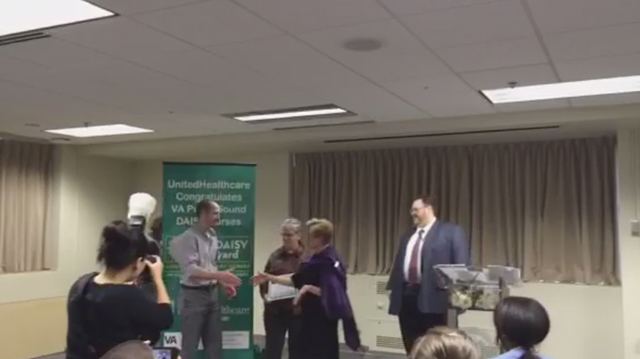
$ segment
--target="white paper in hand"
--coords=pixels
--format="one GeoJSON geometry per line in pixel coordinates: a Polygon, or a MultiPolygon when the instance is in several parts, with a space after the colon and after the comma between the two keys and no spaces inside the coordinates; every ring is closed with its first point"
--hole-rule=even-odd
{"type": "Polygon", "coordinates": [[[268,292],[266,296],[267,301],[271,302],[276,301],[296,298],[298,291],[295,287],[286,286],[275,283],[270,283],[269,285],[268,292]]]}

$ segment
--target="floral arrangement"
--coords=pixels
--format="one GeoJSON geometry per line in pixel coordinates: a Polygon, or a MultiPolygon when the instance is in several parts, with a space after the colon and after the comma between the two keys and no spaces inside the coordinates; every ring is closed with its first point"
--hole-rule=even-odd
{"type": "Polygon", "coordinates": [[[497,305],[500,300],[500,295],[501,291],[499,287],[487,286],[478,286],[467,284],[456,284],[450,292],[450,305],[455,308],[462,310],[476,309],[479,310],[493,310],[497,305]]]}

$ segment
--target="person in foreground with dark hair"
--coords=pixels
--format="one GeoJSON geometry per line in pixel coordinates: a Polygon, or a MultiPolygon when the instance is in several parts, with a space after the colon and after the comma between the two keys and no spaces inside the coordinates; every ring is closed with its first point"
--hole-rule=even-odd
{"type": "Polygon", "coordinates": [[[145,341],[150,339],[146,335],[168,329],[173,324],[173,315],[167,290],[162,278],[163,263],[157,256],[153,263],[145,258],[146,243],[138,239],[129,229],[124,221],[114,221],[103,229],[101,242],[97,258],[104,268],[98,273],[92,273],[82,276],[72,285],[69,295],[67,307],[68,315],[68,325],[66,359],[98,359],[118,345],[133,340],[145,341]],[[147,266],[150,270],[157,292],[157,299],[153,300],[140,288],[131,284],[147,266]]]}
{"type": "Polygon", "coordinates": [[[300,303],[302,317],[300,335],[300,352],[301,358],[312,359],[339,359],[338,321],[342,320],[346,344],[353,350],[362,350],[359,333],[347,292],[346,275],[346,270],[336,250],[331,244],[333,233],[333,225],[326,219],[312,219],[307,224],[309,231],[309,246],[313,253],[307,262],[302,263],[297,273],[278,276],[266,273],[260,273],[253,277],[253,285],[259,285],[265,282],[270,282],[297,287],[300,291],[293,305],[300,303]]]}
{"type": "Polygon", "coordinates": [[[500,346],[507,352],[493,359],[548,359],[548,358],[538,355],[535,348],[544,341],[550,330],[550,320],[546,309],[537,301],[531,298],[519,297],[506,297],[500,301],[494,311],[494,324],[496,329],[497,339],[500,346]]]}
{"type": "Polygon", "coordinates": [[[472,339],[463,332],[456,329],[445,327],[437,327],[428,330],[426,334],[417,340],[410,355],[410,359],[480,359],[481,355],[479,347],[472,340],[472,339]]]}
{"type": "Polygon", "coordinates": [[[446,326],[448,305],[447,291],[442,289],[442,284],[433,267],[437,265],[452,264],[470,264],[470,256],[468,242],[463,229],[456,224],[439,221],[436,217],[436,208],[433,196],[423,196],[414,200],[411,210],[414,226],[401,237],[398,251],[392,269],[387,287],[391,291],[390,296],[389,314],[399,317],[399,322],[406,353],[410,353],[415,341],[429,329],[438,326],[446,326]]]}

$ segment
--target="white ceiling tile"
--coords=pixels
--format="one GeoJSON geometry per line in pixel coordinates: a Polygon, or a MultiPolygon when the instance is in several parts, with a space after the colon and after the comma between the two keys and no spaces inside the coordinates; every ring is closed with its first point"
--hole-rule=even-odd
{"type": "Polygon", "coordinates": [[[171,35],[196,45],[204,47],[254,40],[282,35],[283,32],[239,6],[225,0],[212,0],[210,1],[133,16],[135,20],[171,35]]]}
{"type": "Polygon", "coordinates": [[[190,83],[137,65],[123,63],[117,66],[100,67],[92,70],[86,76],[92,76],[99,81],[108,83],[127,90],[135,94],[146,96],[163,101],[170,109],[169,111],[176,113],[191,109],[203,111],[214,114],[238,109],[241,105],[239,100],[214,89],[190,83]]]}
{"type": "Polygon", "coordinates": [[[632,104],[636,103],[640,103],[640,93],[630,93],[628,94],[609,95],[603,96],[597,96],[576,98],[570,100],[573,107],[578,107],[605,106],[622,105],[632,104]]]}
{"type": "Polygon", "coordinates": [[[50,134],[43,132],[41,128],[37,127],[26,126],[31,122],[16,118],[15,117],[11,118],[4,113],[0,113],[0,138],[4,134],[8,134],[28,138],[37,139],[41,139],[54,138],[59,136],[50,134]]]}
{"type": "Polygon", "coordinates": [[[400,98],[392,93],[374,85],[366,85],[368,86],[349,87],[345,87],[328,90],[319,89],[316,91],[323,99],[325,103],[332,103],[354,112],[368,119],[378,121],[390,121],[428,118],[429,116],[418,108],[407,101],[400,98]]]}
{"type": "Polygon", "coordinates": [[[312,89],[317,87],[334,88],[346,86],[351,87],[368,83],[365,79],[305,44],[289,36],[239,44],[219,46],[211,48],[212,52],[265,74],[276,77],[281,81],[293,86],[312,89]]]}
{"type": "Polygon", "coordinates": [[[546,56],[539,42],[535,37],[521,39],[507,40],[464,46],[442,49],[436,51],[444,61],[450,65],[455,71],[462,72],[476,71],[526,65],[543,64],[547,62],[546,56]]]}
{"type": "Polygon", "coordinates": [[[375,20],[387,18],[391,16],[385,9],[374,1],[368,0],[273,0],[266,1],[262,0],[236,0],[236,2],[244,6],[267,20],[283,29],[292,33],[302,33],[335,27],[355,24],[375,20]]]}
{"type": "MultiPolygon", "coordinates": [[[[155,131],[151,133],[133,134],[118,136],[108,136],[96,138],[70,138],[71,142],[79,144],[90,143],[98,141],[101,143],[125,142],[163,139],[170,138],[191,137],[212,135],[217,132],[207,127],[192,124],[186,125],[177,121],[156,116],[150,117],[135,116],[123,121],[117,123],[124,123],[128,125],[149,129],[155,131]]],[[[58,137],[63,136],[52,135],[58,137]]]]}
{"type": "Polygon", "coordinates": [[[175,7],[192,3],[201,2],[205,0],[92,0],[92,3],[122,15],[127,15],[144,12],[148,12],[166,8],[175,7]]]}
{"type": "Polygon", "coordinates": [[[554,100],[536,101],[520,103],[502,104],[498,105],[494,105],[494,109],[498,112],[521,112],[525,111],[546,110],[554,109],[569,108],[570,104],[568,100],[561,99],[563,100],[554,100]]]}
{"type": "Polygon", "coordinates": [[[188,115],[184,115],[176,116],[172,119],[175,123],[180,124],[184,127],[187,128],[194,126],[208,130],[211,133],[224,133],[235,132],[233,133],[256,131],[256,127],[240,121],[221,116],[206,116],[190,114],[188,115]]]}
{"type": "Polygon", "coordinates": [[[497,0],[377,0],[396,15],[404,15],[421,13],[436,10],[475,5],[493,2],[497,0]]]}
{"type": "Polygon", "coordinates": [[[442,77],[425,78],[394,82],[382,84],[389,90],[435,117],[447,117],[466,116],[493,113],[494,111],[490,103],[476,91],[472,89],[456,76],[440,76],[442,77]]]}
{"type": "Polygon", "coordinates": [[[301,39],[322,52],[335,59],[361,74],[375,81],[384,81],[404,79],[411,77],[451,73],[447,67],[431,52],[402,26],[395,20],[385,20],[332,29],[300,35],[301,39]],[[359,38],[372,38],[382,42],[382,48],[374,51],[362,52],[348,50],[343,46],[345,41],[359,38]]]}
{"type": "Polygon", "coordinates": [[[305,93],[278,81],[278,79],[261,73],[203,50],[195,49],[191,51],[183,51],[175,53],[162,54],[149,59],[145,62],[146,66],[164,73],[232,95],[249,101],[244,106],[240,106],[235,110],[249,110],[256,106],[279,106],[285,103],[301,106],[309,99],[305,93]]]}
{"type": "Polygon", "coordinates": [[[640,22],[640,1],[635,0],[527,0],[535,21],[543,34],[563,32],[609,26],[635,22],[640,22]]]}
{"type": "Polygon", "coordinates": [[[139,112],[166,113],[166,103],[157,99],[152,99],[144,94],[137,94],[124,87],[114,85],[100,79],[100,66],[96,67],[54,69],[31,65],[27,62],[0,56],[0,78],[35,88],[58,93],[64,96],[79,98],[117,108],[139,112]]]}
{"type": "Polygon", "coordinates": [[[143,12],[147,12],[190,4],[208,0],[132,0],[91,0],[91,2],[106,9],[110,10],[122,15],[129,15],[143,12]]]}
{"type": "Polygon", "coordinates": [[[508,87],[510,82],[516,82],[517,86],[524,86],[551,83],[559,82],[550,65],[542,64],[544,65],[536,65],[512,67],[485,71],[461,73],[460,76],[471,86],[477,90],[501,88],[508,87]]]}
{"type": "Polygon", "coordinates": [[[33,41],[21,42],[0,47],[0,54],[4,54],[9,56],[54,68],[64,68],[87,65],[104,64],[111,63],[118,60],[90,49],[54,38],[47,38],[33,41]]]}
{"type": "Polygon", "coordinates": [[[55,36],[67,41],[106,53],[118,58],[134,61],[156,54],[167,52],[184,51],[192,49],[190,45],[142,25],[124,17],[118,17],[101,21],[80,24],[69,27],[58,28],[51,31],[55,36]]]}
{"type": "Polygon", "coordinates": [[[419,37],[434,49],[481,43],[499,40],[522,38],[536,35],[520,2],[507,0],[471,6],[449,9],[402,17],[401,20],[419,37]]]}
{"type": "Polygon", "coordinates": [[[545,42],[551,56],[554,61],[559,61],[618,55],[640,53],[640,23],[630,24],[580,31],[555,34],[545,36],[545,42]]]}
{"type": "Polygon", "coordinates": [[[104,122],[108,123],[115,119],[128,115],[128,113],[116,109],[85,101],[6,82],[0,80],[0,105],[5,113],[26,119],[30,122],[39,123],[43,126],[48,124],[61,125],[81,125],[85,123],[104,122]]]}
{"type": "Polygon", "coordinates": [[[41,65],[33,63],[33,62],[12,57],[0,53],[0,80],[4,79],[5,80],[16,81],[20,82],[21,79],[29,79],[50,71],[50,69],[46,68],[41,65]]]}
{"type": "Polygon", "coordinates": [[[570,61],[558,62],[555,65],[563,81],[571,81],[624,76],[635,76],[640,75],[640,54],[631,54],[633,55],[612,56],[570,61]]]}

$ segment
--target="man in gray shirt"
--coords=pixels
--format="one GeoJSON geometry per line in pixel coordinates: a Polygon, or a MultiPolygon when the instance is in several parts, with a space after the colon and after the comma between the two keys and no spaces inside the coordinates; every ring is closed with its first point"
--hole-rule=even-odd
{"type": "Polygon", "coordinates": [[[235,296],[235,287],[241,284],[239,278],[230,271],[217,271],[217,259],[218,239],[214,228],[220,224],[220,206],[215,202],[208,200],[203,200],[196,205],[196,213],[199,222],[179,236],[172,240],[170,246],[170,254],[179,265],[182,271],[181,288],[178,302],[182,337],[181,359],[196,359],[196,353],[201,339],[208,359],[222,359],[222,325],[220,307],[218,300],[218,287],[222,288],[231,297],[235,296]]]}

